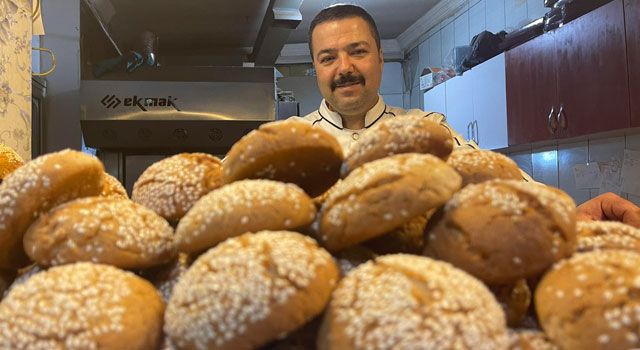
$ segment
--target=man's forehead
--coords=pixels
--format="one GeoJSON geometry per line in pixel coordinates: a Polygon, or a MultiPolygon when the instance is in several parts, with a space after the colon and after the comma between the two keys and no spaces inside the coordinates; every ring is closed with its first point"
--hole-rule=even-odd
{"type": "Polygon", "coordinates": [[[341,19],[327,21],[317,25],[314,29],[310,39],[315,50],[323,49],[315,46],[318,44],[324,43],[330,45],[331,41],[337,36],[346,39],[345,45],[349,45],[360,42],[360,43],[365,42],[371,45],[375,44],[375,39],[368,23],[360,17],[350,17],[341,19]]]}

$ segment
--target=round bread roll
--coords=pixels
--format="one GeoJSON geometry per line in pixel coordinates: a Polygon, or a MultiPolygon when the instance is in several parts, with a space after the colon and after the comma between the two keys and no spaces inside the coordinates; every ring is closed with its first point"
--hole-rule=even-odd
{"type": "Polygon", "coordinates": [[[36,220],[39,215],[60,204],[81,197],[100,195],[103,187],[103,177],[104,169],[102,163],[96,158],[80,152],[71,150],[65,150],[39,157],[29,162],[9,175],[0,186],[0,268],[15,269],[28,265],[29,261],[23,249],[23,235],[32,222],[36,220]]]}
{"type": "Polygon", "coordinates": [[[227,240],[199,257],[176,285],[165,315],[165,331],[178,349],[253,349],[285,336],[297,329],[322,312],[339,277],[338,269],[331,256],[310,238],[296,233],[284,231],[262,231],[255,234],[249,233],[227,240]]]}
{"type": "Polygon", "coordinates": [[[607,221],[578,221],[576,226],[577,232],[577,252],[583,252],[601,249],[621,249],[632,250],[640,253],[640,229],[619,222],[607,221]]]}
{"type": "Polygon", "coordinates": [[[129,199],[128,195],[124,187],[117,178],[105,172],[103,175],[104,185],[100,196],[105,197],[116,197],[125,199],[129,199]]]}
{"type": "Polygon", "coordinates": [[[557,346],[552,343],[544,333],[536,330],[522,329],[516,330],[509,330],[509,345],[508,350],[560,350],[557,346]]]}
{"type": "Polygon", "coordinates": [[[79,263],[52,268],[35,275],[23,284],[16,286],[0,304],[0,348],[7,349],[155,349],[160,345],[162,335],[162,320],[164,305],[158,292],[147,282],[131,273],[126,272],[110,266],[87,263],[79,263]]]}
{"type": "Polygon", "coordinates": [[[380,255],[402,253],[420,255],[424,248],[424,231],[429,218],[435,211],[434,208],[427,213],[409,220],[400,227],[388,233],[362,243],[365,246],[380,255]]]}
{"type": "Polygon", "coordinates": [[[320,211],[319,238],[323,245],[332,253],[379,236],[403,225],[411,219],[443,204],[460,188],[461,179],[459,175],[441,159],[429,154],[405,153],[367,163],[354,171],[330,192],[320,211]]]}
{"type": "Polygon", "coordinates": [[[360,141],[352,147],[341,168],[341,174],[343,178],[352,171],[365,163],[397,154],[406,153],[425,153],[432,154],[441,159],[446,160],[452,152],[453,146],[453,140],[450,131],[445,127],[429,119],[419,116],[408,116],[404,117],[387,119],[378,123],[362,135],[360,141]]]}
{"type": "Polygon", "coordinates": [[[535,305],[540,323],[547,335],[562,349],[628,349],[640,347],[640,255],[634,252],[621,250],[604,250],[575,254],[572,258],[559,262],[543,278],[535,293],[535,305]]]}
{"type": "Polygon", "coordinates": [[[265,230],[297,229],[308,225],[314,220],[316,212],[315,206],[309,197],[296,185],[267,180],[244,180],[227,185],[211,192],[198,201],[179,223],[176,230],[176,238],[180,251],[190,253],[201,252],[229,238],[241,235],[247,232],[254,232],[265,230]]]}
{"type": "Polygon", "coordinates": [[[132,200],[149,208],[172,223],[178,222],[201,197],[222,185],[222,164],[218,158],[204,153],[181,153],[154,163],[143,172],[134,184],[132,194],[132,200]]]}
{"type": "Polygon", "coordinates": [[[177,252],[171,227],[165,220],[149,209],[126,199],[110,197],[89,197],[75,200],[56,207],[33,223],[24,235],[24,248],[30,258],[42,266],[53,266],[84,261],[107,264],[126,269],[134,269],[150,267],[166,263],[176,256],[177,252]]]}
{"type": "Polygon", "coordinates": [[[14,288],[19,285],[22,284],[28,280],[33,276],[38,273],[46,270],[36,264],[32,264],[24,268],[19,269],[16,273],[14,273],[15,278],[9,286],[3,293],[3,298],[14,288]]]}
{"type": "Polygon", "coordinates": [[[224,177],[225,183],[246,179],[267,179],[297,184],[312,197],[320,195],[332,186],[338,179],[343,156],[341,146],[333,136],[321,129],[302,121],[287,120],[263,124],[259,128],[246,135],[233,146],[225,159],[224,166],[224,177]]]}
{"type": "Polygon", "coordinates": [[[494,180],[478,184],[469,185],[454,195],[444,208],[443,215],[429,232],[424,255],[447,261],[471,274],[490,285],[510,284],[522,278],[528,278],[540,275],[555,262],[572,254],[575,250],[576,239],[575,235],[576,211],[575,203],[567,194],[557,189],[536,183],[529,183],[513,180],[494,180]]]}
{"type": "Polygon", "coordinates": [[[457,149],[452,152],[447,162],[462,176],[463,182],[462,188],[469,184],[475,184],[494,179],[515,180],[524,180],[518,165],[513,160],[506,156],[499,153],[487,150],[465,149],[457,149]]]}
{"type": "Polygon", "coordinates": [[[525,279],[520,279],[514,283],[506,285],[496,286],[490,286],[490,288],[497,300],[502,307],[505,313],[507,321],[507,325],[510,327],[519,327],[526,316],[532,301],[532,293],[525,279]]]}
{"type": "Polygon", "coordinates": [[[334,292],[318,336],[318,349],[504,349],[507,344],[507,331],[502,310],[488,289],[476,279],[446,263],[415,255],[385,255],[360,266],[342,279],[334,292]]]}
{"type": "Polygon", "coordinates": [[[152,283],[160,292],[164,300],[168,302],[172,294],[173,289],[182,276],[185,274],[192,262],[192,260],[190,256],[181,252],[177,258],[168,264],[141,271],[140,275],[152,283]]]}
{"type": "Polygon", "coordinates": [[[5,145],[0,143],[0,184],[6,176],[11,173],[18,168],[24,165],[24,160],[11,148],[5,145]]]}

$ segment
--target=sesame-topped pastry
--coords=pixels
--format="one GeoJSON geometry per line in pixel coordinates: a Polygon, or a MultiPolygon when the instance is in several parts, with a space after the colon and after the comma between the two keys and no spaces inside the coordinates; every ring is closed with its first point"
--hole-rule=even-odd
{"type": "Polygon", "coordinates": [[[101,162],[96,158],[80,152],[71,150],[65,150],[39,157],[29,162],[6,177],[0,187],[0,268],[14,269],[28,265],[29,261],[23,249],[23,235],[32,222],[36,220],[39,215],[60,204],[78,198],[99,195],[103,187],[103,178],[104,168],[101,162]]]}
{"type": "Polygon", "coordinates": [[[381,255],[403,253],[420,255],[424,249],[424,230],[429,219],[436,210],[432,209],[426,213],[418,216],[406,222],[401,226],[387,233],[370,240],[362,243],[362,245],[381,255]]]}
{"type": "Polygon", "coordinates": [[[576,254],[569,259],[557,263],[544,277],[535,292],[535,302],[537,314],[542,327],[551,340],[561,348],[569,350],[627,349],[640,348],[640,253],[623,250],[602,250],[576,254]]]}
{"type": "Polygon", "coordinates": [[[552,343],[548,337],[542,332],[537,330],[523,329],[517,329],[515,330],[509,330],[509,346],[508,350],[559,350],[559,347],[552,343]]]}
{"type": "Polygon", "coordinates": [[[231,148],[224,162],[224,182],[229,183],[244,179],[267,179],[297,184],[310,196],[314,197],[323,193],[328,189],[338,180],[340,168],[343,159],[342,148],[336,139],[325,131],[305,122],[292,120],[284,120],[264,124],[246,135],[231,148]]]}
{"type": "Polygon", "coordinates": [[[494,180],[476,184],[469,185],[456,194],[445,206],[440,218],[427,228],[429,232],[424,255],[447,261],[471,274],[490,285],[512,283],[522,278],[531,278],[540,275],[556,261],[570,256],[575,250],[575,236],[576,208],[572,199],[565,193],[557,189],[536,183],[530,183],[514,180],[494,180]]]}
{"type": "Polygon", "coordinates": [[[256,232],[262,230],[287,230],[303,228],[308,225],[314,220],[316,212],[315,206],[305,192],[296,185],[267,180],[244,180],[229,184],[211,192],[199,200],[179,223],[176,229],[176,238],[180,251],[191,253],[201,252],[229,238],[241,235],[247,232],[256,232]]]}
{"type": "Polygon", "coordinates": [[[204,153],[181,153],[154,163],[143,172],[133,186],[132,200],[149,208],[172,223],[176,223],[187,213],[197,200],[211,191],[218,188],[222,185],[222,164],[218,158],[204,153]]]}
{"type": "Polygon", "coordinates": [[[399,254],[383,256],[361,265],[341,280],[333,295],[318,337],[318,350],[337,349],[475,349],[505,349],[507,345],[507,331],[503,313],[490,291],[478,280],[446,263],[423,257],[399,254]]]}
{"type": "Polygon", "coordinates": [[[318,238],[327,249],[332,252],[338,251],[379,236],[397,228],[414,218],[445,203],[460,187],[461,181],[460,176],[442,160],[430,154],[405,153],[367,163],[350,173],[347,177],[331,190],[321,207],[318,238]]]}
{"type": "Polygon", "coordinates": [[[127,199],[129,198],[125,188],[118,179],[111,175],[105,172],[103,175],[104,179],[104,185],[102,191],[100,195],[104,197],[117,197],[127,199]]]}
{"type": "Polygon", "coordinates": [[[506,156],[499,153],[488,150],[465,149],[461,148],[453,151],[447,162],[462,176],[463,182],[463,187],[469,184],[475,184],[489,180],[495,179],[516,180],[523,180],[523,176],[518,166],[513,160],[506,156]]]}
{"type": "Polygon", "coordinates": [[[0,184],[6,176],[24,164],[24,161],[12,148],[0,143],[0,184]]]}
{"type": "Polygon", "coordinates": [[[28,280],[33,276],[38,273],[46,270],[35,263],[29,266],[19,269],[15,274],[15,278],[13,281],[3,293],[3,298],[14,288],[19,285],[22,284],[28,280]]]}
{"type": "Polygon", "coordinates": [[[322,312],[338,279],[338,269],[332,257],[311,238],[287,231],[262,231],[254,234],[250,233],[229,239],[200,256],[176,285],[165,314],[165,332],[178,349],[254,349],[280,338],[297,329],[322,312]]]}
{"type": "Polygon", "coordinates": [[[582,252],[601,249],[621,249],[632,250],[640,253],[640,229],[619,222],[607,221],[578,221],[576,226],[577,232],[577,251],[582,252]]]}
{"type": "Polygon", "coordinates": [[[135,269],[149,267],[167,263],[178,254],[174,241],[173,230],[167,222],[148,208],[126,199],[110,197],[88,197],[69,202],[55,208],[35,221],[24,235],[24,248],[30,258],[42,266],[53,266],[84,261],[113,265],[125,269],[135,269]]]}
{"type": "Polygon", "coordinates": [[[522,322],[527,315],[532,299],[532,294],[527,282],[525,279],[521,279],[513,283],[505,285],[500,285],[488,286],[503,309],[504,310],[508,326],[513,327],[518,327],[522,326],[522,322]]]}
{"type": "Polygon", "coordinates": [[[401,153],[423,153],[432,154],[444,160],[448,158],[453,148],[453,139],[449,130],[440,124],[420,116],[408,116],[400,118],[391,118],[380,122],[362,134],[362,138],[352,147],[341,168],[341,175],[344,177],[358,167],[368,162],[401,153]]]}
{"type": "Polygon", "coordinates": [[[164,305],[160,296],[151,284],[131,273],[123,271],[111,266],[88,263],[79,263],[52,268],[35,275],[24,283],[13,288],[0,305],[0,349],[122,349],[137,350],[156,349],[160,344],[162,333],[162,320],[164,305]]]}

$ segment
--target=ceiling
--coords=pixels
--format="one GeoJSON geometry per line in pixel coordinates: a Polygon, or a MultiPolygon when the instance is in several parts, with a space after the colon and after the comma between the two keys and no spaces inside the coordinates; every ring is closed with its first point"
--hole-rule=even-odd
{"type": "Polygon", "coordinates": [[[287,43],[304,43],[308,41],[308,32],[310,23],[314,16],[322,9],[336,3],[348,3],[357,5],[363,7],[369,12],[376,22],[380,33],[381,39],[394,39],[427,12],[437,4],[440,0],[354,0],[348,1],[326,0],[304,0],[300,9],[302,16],[302,21],[298,27],[292,32],[287,43]]]}

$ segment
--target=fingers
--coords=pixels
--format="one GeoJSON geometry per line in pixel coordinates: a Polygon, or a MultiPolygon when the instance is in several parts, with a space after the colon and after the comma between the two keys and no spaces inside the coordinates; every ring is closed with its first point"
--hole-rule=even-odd
{"type": "Polygon", "coordinates": [[[596,219],[619,221],[635,227],[640,227],[640,208],[631,202],[620,197],[612,193],[607,193],[597,197],[585,203],[586,204],[592,201],[594,202],[589,211],[584,212],[579,210],[579,217],[591,216],[596,219]]]}

